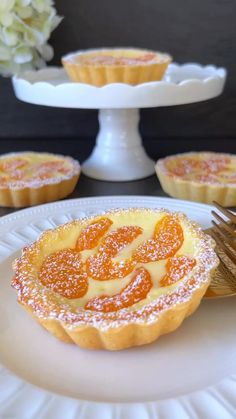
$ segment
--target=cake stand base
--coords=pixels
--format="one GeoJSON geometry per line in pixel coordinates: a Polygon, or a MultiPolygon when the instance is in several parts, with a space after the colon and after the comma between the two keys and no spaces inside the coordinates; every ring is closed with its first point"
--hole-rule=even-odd
{"type": "Polygon", "coordinates": [[[138,130],[139,116],[139,109],[103,109],[99,111],[99,120],[100,126],[98,135],[96,139],[96,144],[90,156],[82,165],[82,171],[85,175],[99,180],[122,181],[128,181],[135,180],[147,177],[155,173],[154,161],[149,158],[142,144],[142,140],[138,130]]]}

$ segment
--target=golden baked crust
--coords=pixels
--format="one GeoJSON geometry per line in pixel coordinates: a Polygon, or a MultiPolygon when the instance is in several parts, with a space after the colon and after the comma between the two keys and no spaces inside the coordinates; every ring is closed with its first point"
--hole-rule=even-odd
{"type": "Polygon", "coordinates": [[[87,218],[69,223],[43,233],[35,243],[24,249],[21,257],[14,264],[15,274],[11,285],[17,290],[19,303],[41,324],[58,338],[66,342],[73,342],[84,348],[117,350],[132,346],[146,344],[153,341],[163,334],[176,329],[186,317],[195,311],[205,293],[218,262],[214,249],[214,241],[202,232],[199,226],[189,221],[183,213],[171,213],[166,210],[134,209],[115,210],[93,218],[87,218]]]}
{"type": "Polygon", "coordinates": [[[236,155],[223,153],[209,152],[190,152],[188,153],[176,154],[157,161],[156,168],[156,172],[161,184],[163,190],[173,197],[206,203],[211,203],[215,200],[224,206],[236,206],[236,155]]]}
{"type": "Polygon", "coordinates": [[[39,153],[29,152],[8,153],[0,156],[0,206],[19,207],[30,206],[58,200],[70,194],[74,189],[80,174],[80,166],[78,162],[70,157],[48,153],[39,153]]]}
{"type": "Polygon", "coordinates": [[[167,54],[147,50],[126,48],[116,48],[112,49],[101,49],[80,51],[66,55],[62,59],[62,64],[72,81],[100,86],[111,83],[125,83],[133,85],[148,82],[160,80],[162,79],[168,65],[171,61],[171,57],[167,54]]]}

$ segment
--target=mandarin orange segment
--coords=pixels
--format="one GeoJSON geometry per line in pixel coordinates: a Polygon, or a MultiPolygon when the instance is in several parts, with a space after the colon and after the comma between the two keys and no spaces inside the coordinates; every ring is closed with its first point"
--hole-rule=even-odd
{"type": "Polygon", "coordinates": [[[217,174],[221,171],[225,169],[227,164],[230,163],[230,158],[221,156],[222,157],[216,157],[208,158],[208,160],[199,160],[192,158],[182,158],[179,163],[177,163],[175,167],[169,167],[170,172],[177,176],[183,177],[192,173],[193,171],[205,176],[212,174],[217,174]]]}
{"type": "Polygon", "coordinates": [[[76,250],[68,248],[52,253],[44,260],[39,273],[39,279],[42,284],[53,291],[68,299],[73,299],[83,297],[87,293],[88,287],[88,279],[86,273],[81,269],[83,268],[80,254],[76,250]]]}
{"type": "Polygon", "coordinates": [[[209,160],[201,161],[200,169],[205,170],[210,173],[217,173],[225,168],[225,167],[229,162],[230,164],[230,158],[221,156],[222,157],[214,157],[207,159],[209,160]]]}
{"type": "Polygon", "coordinates": [[[175,167],[169,167],[170,172],[177,176],[183,176],[188,174],[195,170],[199,167],[199,163],[196,159],[192,159],[190,158],[186,159],[182,158],[180,164],[176,163],[175,167]]]}
{"type": "Polygon", "coordinates": [[[64,175],[70,175],[71,171],[71,169],[72,168],[63,166],[60,168],[58,168],[58,173],[64,175]]]}
{"type": "Polygon", "coordinates": [[[133,269],[136,263],[134,260],[125,260],[121,262],[113,262],[112,259],[114,257],[126,246],[132,243],[142,232],[142,228],[135,226],[125,226],[117,229],[109,233],[103,240],[100,246],[99,246],[97,254],[89,257],[86,262],[86,270],[88,275],[97,280],[106,280],[113,279],[122,278],[128,275],[133,269]]]}
{"type": "Polygon", "coordinates": [[[39,163],[32,168],[35,177],[39,178],[42,180],[50,178],[56,172],[60,172],[64,167],[64,162],[62,161],[49,161],[47,162],[43,162],[39,163]]]}
{"type": "Polygon", "coordinates": [[[111,257],[111,258],[116,256],[124,247],[130,244],[141,234],[142,234],[143,230],[141,227],[137,226],[123,226],[111,232],[105,237],[98,250],[99,252],[107,255],[111,257]]]}
{"type": "Polygon", "coordinates": [[[114,279],[122,278],[128,275],[134,268],[136,264],[135,261],[127,260],[123,261],[119,263],[117,262],[113,262],[109,256],[98,254],[87,259],[86,264],[86,271],[88,275],[94,279],[98,280],[103,281],[114,279]]]}
{"type": "Polygon", "coordinates": [[[59,170],[64,167],[64,162],[59,160],[54,160],[56,161],[52,161],[42,162],[38,164],[38,170],[45,170],[55,171],[59,170]]]}
{"type": "Polygon", "coordinates": [[[0,186],[4,187],[7,186],[7,183],[9,179],[9,177],[5,176],[1,176],[0,179],[0,186]]]}
{"type": "Polygon", "coordinates": [[[105,296],[96,297],[88,301],[85,307],[85,309],[101,312],[112,312],[120,310],[131,306],[146,298],[153,285],[149,272],[144,268],[138,268],[135,272],[129,284],[119,293],[112,296],[105,296]]]}
{"type": "Polygon", "coordinates": [[[182,228],[180,224],[174,217],[168,215],[165,216],[156,224],[153,236],[153,238],[146,241],[142,244],[134,251],[133,255],[133,259],[140,263],[145,263],[154,262],[160,260],[166,259],[174,255],[179,249],[182,245],[184,240],[184,236],[182,228]]]}
{"type": "Polygon", "coordinates": [[[113,223],[110,219],[106,218],[100,218],[100,219],[93,222],[84,228],[80,234],[77,240],[76,245],[76,250],[79,251],[87,250],[95,248],[99,243],[100,240],[109,229],[110,227],[113,223]]]}
{"type": "Polygon", "coordinates": [[[13,158],[11,159],[6,161],[2,163],[0,169],[8,173],[14,172],[15,170],[20,169],[27,165],[28,161],[26,159],[20,158],[13,158]]]}
{"type": "Polygon", "coordinates": [[[153,60],[156,56],[156,54],[154,53],[147,53],[144,55],[139,55],[141,56],[137,57],[137,61],[141,61],[146,62],[153,60]]]}
{"type": "Polygon", "coordinates": [[[169,259],[166,264],[166,272],[165,276],[161,279],[160,284],[161,288],[162,287],[168,286],[173,284],[181,279],[191,271],[196,264],[196,260],[191,258],[187,256],[176,256],[174,257],[169,259]]]}

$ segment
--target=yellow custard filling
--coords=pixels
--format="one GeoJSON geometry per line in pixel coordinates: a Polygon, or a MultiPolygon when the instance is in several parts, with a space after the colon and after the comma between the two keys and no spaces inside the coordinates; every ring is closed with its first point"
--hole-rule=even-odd
{"type": "Polygon", "coordinates": [[[132,48],[102,48],[100,49],[78,51],[68,54],[62,57],[62,63],[70,79],[75,82],[90,84],[99,87],[113,83],[123,83],[131,85],[135,85],[148,82],[161,80],[168,66],[172,59],[170,55],[164,53],[148,50],[132,48]]]}
{"type": "Polygon", "coordinates": [[[185,180],[207,183],[234,184],[236,183],[236,156],[217,153],[189,153],[185,155],[166,158],[165,165],[166,168],[171,175],[181,178],[185,180]]]}
{"type": "Polygon", "coordinates": [[[74,174],[79,171],[76,162],[70,158],[47,153],[22,152],[24,153],[16,153],[0,156],[0,186],[2,187],[10,185],[19,186],[28,186],[32,185],[36,182],[39,183],[43,183],[46,181],[54,179],[65,178],[74,174]]]}
{"type": "Polygon", "coordinates": [[[196,233],[189,225],[186,219],[163,212],[147,211],[136,210],[132,212],[125,211],[109,213],[108,217],[98,217],[91,221],[74,222],[44,234],[42,240],[37,242],[37,247],[32,247],[26,269],[30,269],[30,275],[38,283],[39,289],[45,288],[53,292],[55,300],[61,303],[69,301],[72,309],[80,307],[89,310],[110,312],[125,308],[130,311],[135,310],[151,302],[161,295],[173,290],[181,280],[188,278],[188,274],[194,270],[199,250],[199,239],[196,233]],[[109,219],[106,231],[99,231],[99,225],[109,219]]]}
{"type": "Polygon", "coordinates": [[[101,50],[97,52],[83,53],[74,56],[73,58],[74,62],[79,63],[86,65],[122,65],[134,65],[157,62],[163,62],[169,58],[166,54],[156,53],[151,51],[147,51],[127,49],[115,49],[113,50],[101,50]]]}

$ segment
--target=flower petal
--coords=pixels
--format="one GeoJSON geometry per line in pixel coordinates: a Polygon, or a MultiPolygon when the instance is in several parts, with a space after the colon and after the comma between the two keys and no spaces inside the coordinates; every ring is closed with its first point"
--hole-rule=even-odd
{"type": "Polygon", "coordinates": [[[45,66],[45,62],[51,60],[54,52],[52,47],[47,43],[53,30],[58,26],[62,19],[58,16],[54,6],[55,2],[52,0],[0,0],[0,74],[4,75],[17,74],[22,71],[34,68],[40,68],[45,66]]]}
{"type": "Polygon", "coordinates": [[[13,13],[9,12],[3,12],[5,13],[0,13],[0,24],[1,24],[6,27],[8,27],[12,25],[14,17],[13,13]]]}
{"type": "Polygon", "coordinates": [[[3,11],[3,13],[12,10],[15,4],[15,0],[1,0],[0,5],[0,15],[3,11]]]}
{"type": "Polygon", "coordinates": [[[31,49],[26,47],[20,47],[15,50],[14,58],[14,62],[18,64],[21,64],[26,63],[31,61],[33,57],[31,49]]]}
{"type": "Polygon", "coordinates": [[[53,48],[48,44],[47,44],[40,46],[38,49],[38,50],[45,61],[49,61],[53,58],[54,54],[53,48]]]}
{"type": "Polygon", "coordinates": [[[32,0],[16,0],[16,5],[19,7],[25,7],[29,6],[32,0]]]}
{"type": "Polygon", "coordinates": [[[0,62],[5,61],[7,61],[11,59],[11,52],[10,48],[8,48],[4,45],[0,44],[0,62]]]}
{"type": "Polygon", "coordinates": [[[0,37],[3,42],[6,46],[15,46],[18,42],[18,36],[17,32],[8,28],[4,27],[0,33],[0,37]]]}

